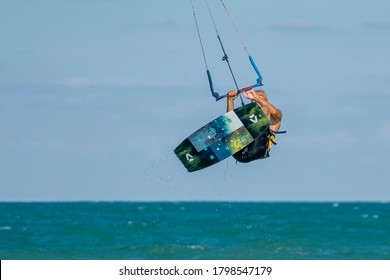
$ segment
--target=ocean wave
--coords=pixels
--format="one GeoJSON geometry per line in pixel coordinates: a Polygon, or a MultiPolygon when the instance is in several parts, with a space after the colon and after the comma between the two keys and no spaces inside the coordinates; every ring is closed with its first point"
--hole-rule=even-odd
{"type": "Polygon", "coordinates": [[[200,245],[190,245],[187,247],[191,249],[204,250],[205,248],[205,247],[200,245]]]}

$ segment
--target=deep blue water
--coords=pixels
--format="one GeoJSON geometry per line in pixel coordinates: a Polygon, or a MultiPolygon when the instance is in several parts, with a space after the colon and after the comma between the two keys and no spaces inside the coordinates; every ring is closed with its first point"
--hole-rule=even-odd
{"type": "Polygon", "coordinates": [[[390,259],[390,203],[231,203],[217,202],[147,203],[116,202],[108,203],[80,202],[76,203],[0,203],[0,259],[242,259],[274,259],[279,260],[302,259],[390,259]]]}

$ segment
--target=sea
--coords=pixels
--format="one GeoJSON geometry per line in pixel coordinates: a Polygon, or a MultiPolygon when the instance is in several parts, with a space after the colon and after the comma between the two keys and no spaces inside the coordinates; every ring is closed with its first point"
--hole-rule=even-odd
{"type": "Polygon", "coordinates": [[[275,202],[45,202],[43,203],[0,203],[0,259],[5,260],[163,260],[252,260],[256,259],[273,260],[390,260],[390,203],[379,203],[325,202],[321,203],[275,202]]]}

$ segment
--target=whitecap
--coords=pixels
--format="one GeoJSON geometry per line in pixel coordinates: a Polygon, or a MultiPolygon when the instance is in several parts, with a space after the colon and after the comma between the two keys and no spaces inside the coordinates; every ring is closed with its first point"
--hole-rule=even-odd
{"type": "Polygon", "coordinates": [[[364,218],[367,218],[368,216],[368,214],[365,214],[361,216],[364,218]]]}
{"type": "Polygon", "coordinates": [[[336,208],[339,207],[339,203],[333,203],[332,207],[336,208]]]}
{"type": "Polygon", "coordinates": [[[372,215],[373,220],[374,219],[378,219],[379,217],[379,215],[372,215]]]}
{"type": "Polygon", "coordinates": [[[133,223],[133,221],[128,221],[127,223],[128,225],[132,225],[133,223]]]}
{"type": "Polygon", "coordinates": [[[11,230],[11,227],[7,226],[2,226],[4,227],[0,227],[0,230],[11,230]]]}
{"type": "Polygon", "coordinates": [[[204,250],[206,248],[204,246],[198,245],[190,245],[188,246],[191,250],[192,249],[204,250]]]}

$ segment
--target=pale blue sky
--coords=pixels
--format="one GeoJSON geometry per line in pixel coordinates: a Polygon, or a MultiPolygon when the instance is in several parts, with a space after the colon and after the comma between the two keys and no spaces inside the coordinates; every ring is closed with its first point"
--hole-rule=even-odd
{"type": "MultiPolygon", "coordinates": [[[[289,133],[279,136],[269,159],[248,164],[237,164],[233,158],[199,172],[188,173],[172,152],[176,145],[198,128],[224,112],[226,100],[215,102],[211,97],[189,1],[61,0],[0,0],[0,201],[97,200],[192,200],[319,201],[362,200],[389,201],[390,115],[390,38],[389,1],[310,1],[306,0],[286,1],[225,1],[251,53],[262,73],[266,90],[272,102],[284,111],[283,128],[289,133]]],[[[208,0],[240,86],[253,84],[256,77],[219,0],[208,0]]],[[[204,1],[194,0],[210,69],[212,73],[216,90],[222,94],[234,87],[225,64],[221,60],[221,51],[204,1]]]]}

